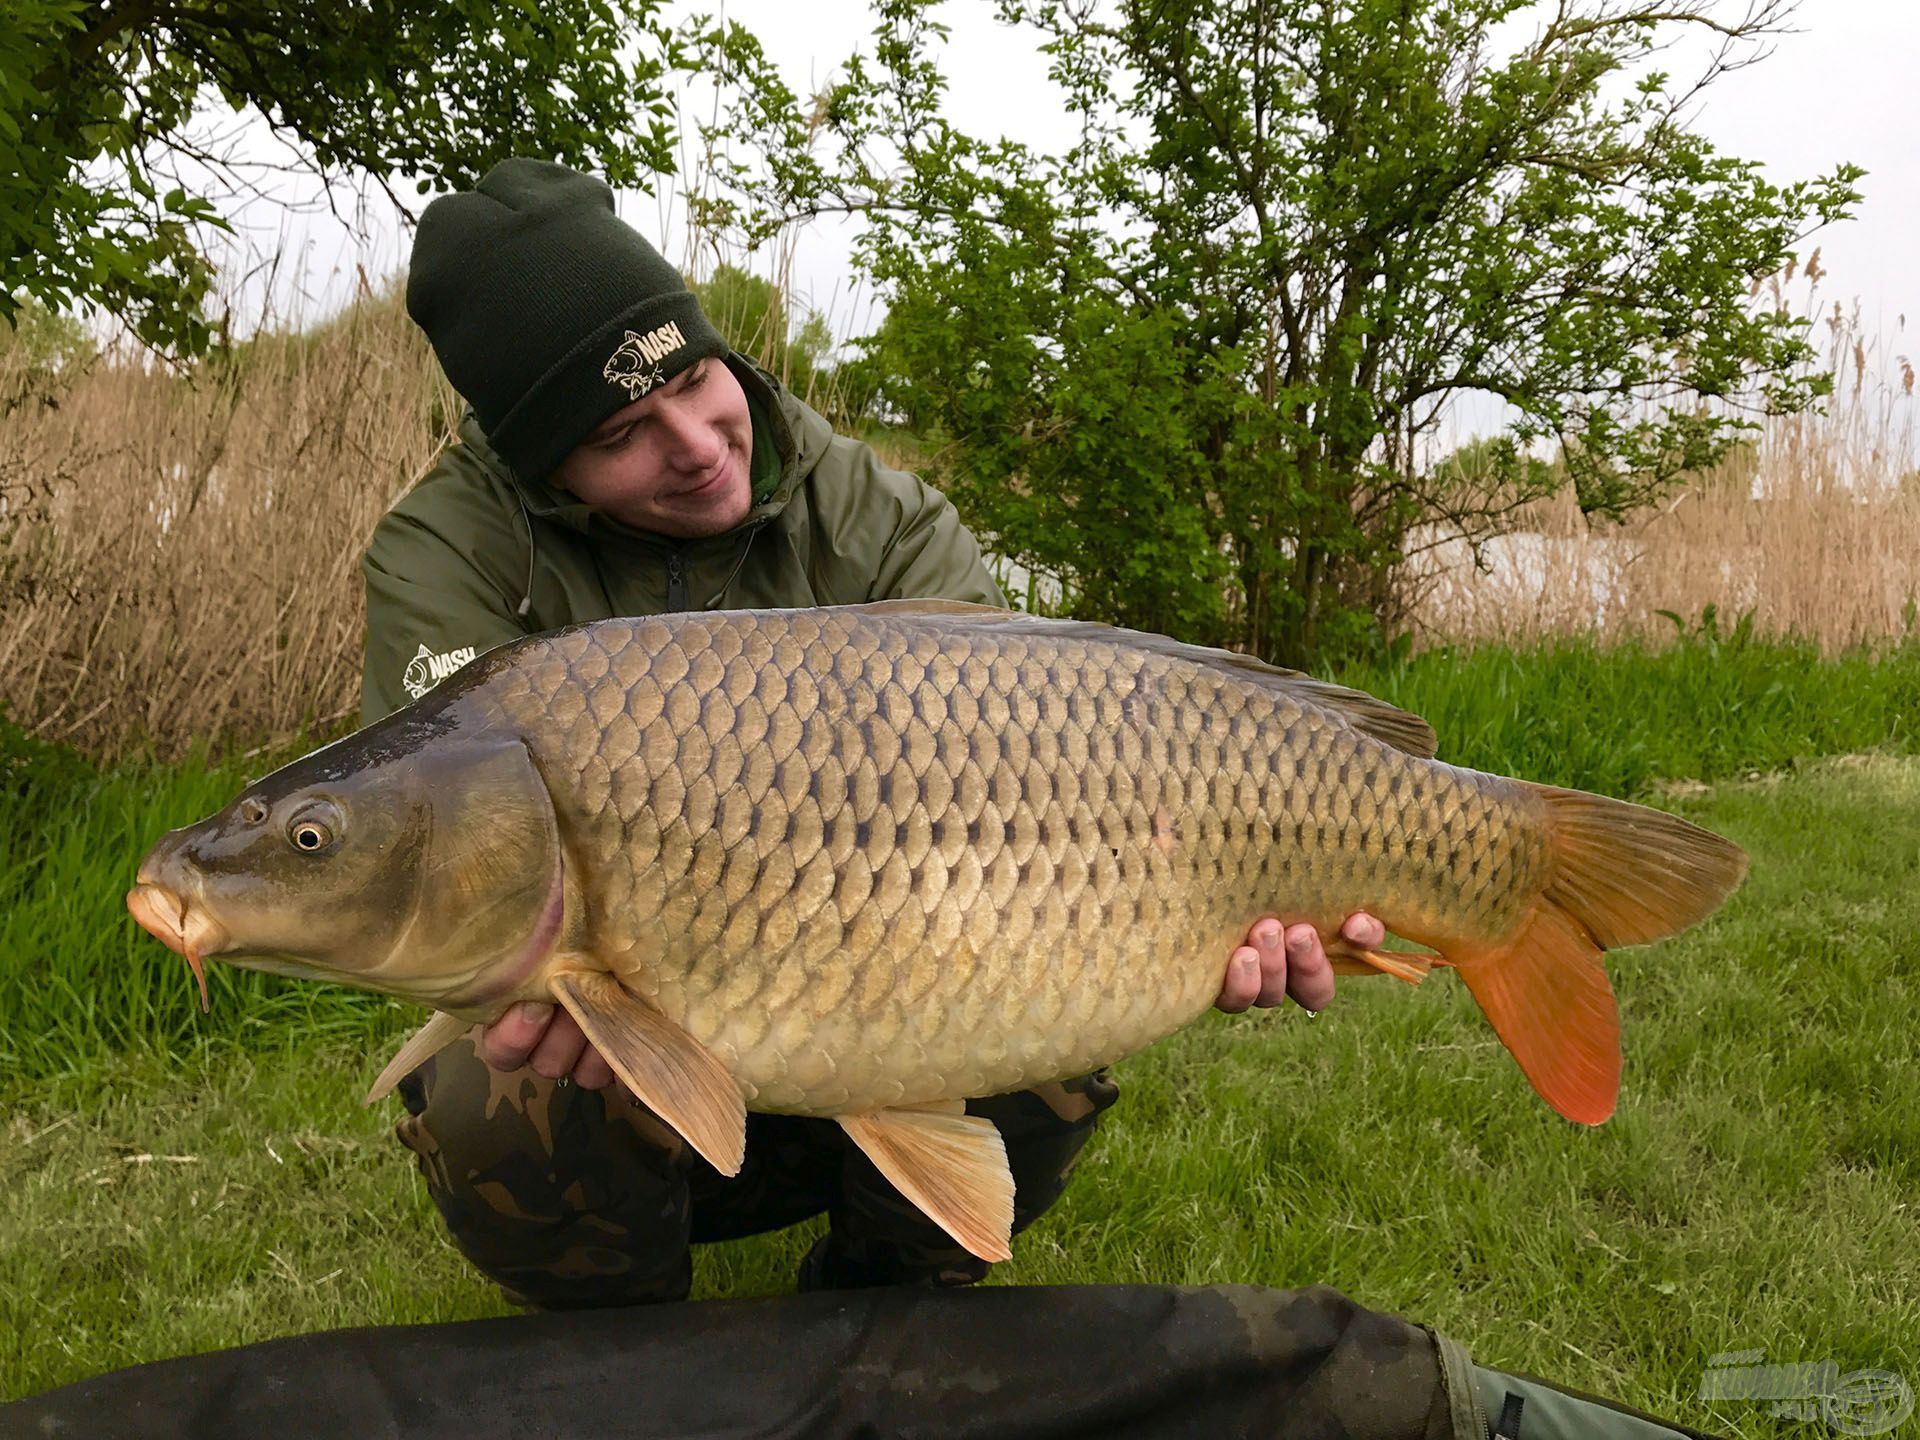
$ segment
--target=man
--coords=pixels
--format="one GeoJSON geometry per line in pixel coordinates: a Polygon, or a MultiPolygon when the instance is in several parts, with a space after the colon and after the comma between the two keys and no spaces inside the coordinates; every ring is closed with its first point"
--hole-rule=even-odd
{"type": "MultiPolygon", "coordinates": [[[[617,216],[601,182],[544,161],[508,160],[472,190],[430,204],[416,236],[406,302],[471,411],[454,445],[378,525],[364,560],[369,613],[362,718],[368,722],[415,698],[475,655],[519,636],[615,615],[933,598],[1004,604],[976,543],[942,495],[845,437],[724,344],[675,270],[617,216]]],[[[908,1204],[829,1121],[753,1115],[742,1174],[723,1180],[658,1119],[626,1098],[569,1015],[529,1003],[439,1055],[401,1085],[409,1116],[398,1126],[461,1250],[516,1299],[548,1310],[684,1297],[691,1282],[689,1243],[753,1233],[827,1211],[831,1229],[802,1264],[802,1289],[910,1282],[967,1284],[988,1269],[908,1204]]],[[[1001,1129],[1016,1182],[1016,1233],[1050,1205],[1116,1086],[1102,1073],[969,1104],[1001,1129]]],[[[1312,1014],[1333,996],[1328,954],[1312,928],[1265,918],[1228,960],[1219,1008],[1277,1005],[1289,995],[1312,1014]]],[[[1352,916],[1332,948],[1366,949],[1383,939],[1378,921],[1352,916]]]]}

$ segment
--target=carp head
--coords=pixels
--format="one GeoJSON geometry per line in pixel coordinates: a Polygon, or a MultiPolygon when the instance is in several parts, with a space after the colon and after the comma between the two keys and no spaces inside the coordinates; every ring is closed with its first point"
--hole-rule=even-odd
{"type": "Polygon", "coordinates": [[[188,960],[207,1006],[204,958],[277,974],[334,981],[488,1019],[521,995],[560,935],[565,906],[562,850],[550,795],[524,744],[517,737],[453,729],[423,736],[381,724],[325,747],[256,782],[216,815],[164,835],[142,863],[126,903],[136,922],[188,960]]]}

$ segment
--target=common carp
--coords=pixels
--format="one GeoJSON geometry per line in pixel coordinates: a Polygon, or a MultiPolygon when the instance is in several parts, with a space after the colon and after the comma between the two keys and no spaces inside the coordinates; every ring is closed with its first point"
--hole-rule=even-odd
{"type": "Polygon", "coordinates": [[[983,1259],[1007,1257],[1013,1185],[992,1123],[963,1114],[963,1101],[1077,1075],[1138,1051],[1204,1013],[1220,990],[1223,958],[1268,908],[1331,933],[1362,908],[1431,954],[1372,952],[1344,964],[1418,979],[1434,963],[1455,967],[1534,1087],[1562,1116],[1596,1125],[1614,1110],[1621,1066],[1617,1013],[1601,952],[1670,935],[1710,913],[1743,877],[1746,857],[1732,844],[1662,811],[1441,764],[1427,723],[1372,697],[1236,654],[1121,630],[949,602],[894,601],[856,607],[690,614],[608,620],[520,640],[484,654],[415,703],[262,779],[207,821],[166,834],[143,863],[127,904],[139,923],[188,958],[205,996],[203,959],[345,984],[425,1003],[439,1012],[388,1065],[370,1099],[467,1028],[529,998],[565,1006],[629,1089],[726,1175],[740,1169],[747,1109],[833,1117],[907,1197],[983,1259]]]}

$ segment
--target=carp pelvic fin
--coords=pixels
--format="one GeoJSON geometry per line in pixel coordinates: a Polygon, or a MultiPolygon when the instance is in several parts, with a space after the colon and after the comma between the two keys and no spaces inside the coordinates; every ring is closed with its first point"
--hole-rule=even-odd
{"type": "Polygon", "coordinates": [[[437,1012],[411,1036],[389,1062],[374,1082],[363,1103],[370,1106],[388,1095],[403,1078],[467,1031],[472,1023],[443,1012],[437,1012]]]}
{"type": "Polygon", "coordinates": [[[836,1117],[847,1133],[890,1182],[968,1251],[989,1262],[1009,1260],[1015,1189],[1001,1135],[990,1120],[965,1114],[963,1103],[955,1101],[879,1110],[836,1117]]]}
{"type": "Polygon", "coordinates": [[[555,999],[574,1017],[589,1040],[636,1097],[670,1125],[724,1176],[737,1175],[743,1162],[746,1137],[746,1112],[738,1083],[718,1058],[692,1035],[624,987],[613,975],[599,971],[566,971],[551,978],[555,999]]]}
{"type": "Polygon", "coordinates": [[[1388,975],[1417,986],[1426,979],[1436,961],[1435,957],[1421,953],[1358,949],[1340,942],[1330,941],[1324,945],[1334,974],[1347,976],[1388,975]]]}

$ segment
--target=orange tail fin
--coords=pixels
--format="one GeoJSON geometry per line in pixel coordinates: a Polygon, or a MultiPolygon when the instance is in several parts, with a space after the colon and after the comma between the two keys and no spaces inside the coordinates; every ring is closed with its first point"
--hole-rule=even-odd
{"type": "Polygon", "coordinates": [[[1598,1125],[1613,1113],[1619,1088],[1621,1061],[1617,1007],[1602,961],[1603,950],[1665,938],[1705,918],[1737,887],[1746,872],[1746,855],[1732,843],[1661,811],[1601,796],[1536,786],[1548,810],[1555,874],[1518,930],[1498,947],[1455,953],[1459,974],[1538,1093],[1561,1114],[1580,1123],[1598,1125]]]}

